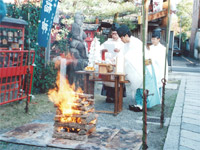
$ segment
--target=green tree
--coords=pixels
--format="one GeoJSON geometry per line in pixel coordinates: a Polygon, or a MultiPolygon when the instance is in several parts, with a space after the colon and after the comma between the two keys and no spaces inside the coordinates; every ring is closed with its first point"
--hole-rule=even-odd
{"type": "Polygon", "coordinates": [[[118,13],[120,14],[124,13],[128,14],[133,13],[137,13],[138,7],[135,6],[133,2],[134,1],[120,0],[97,0],[93,1],[89,0],[80,0],[82,1],[74,0],[65,0],[61,2],[59,6],[60,11],[64,12],[66,14],[73,14],[78,11],[77,10],[82,12],[86,17],[86,21],[94,21],[97,15],[100,19],[106,19],[106,18],[110,19],[112,16],[114,20],[114,15],[118,13]]]}
{"type": "Polygon", "coordinates": [[[189,36],[190,38],[190,34],[192,22],[193,4],[193,0],[183,0],[178,4],[177,9],[177,14],[179,22],[179,27],[181,24],[181,27],[182,33],[186,33],[188,38],[189,36]]]}

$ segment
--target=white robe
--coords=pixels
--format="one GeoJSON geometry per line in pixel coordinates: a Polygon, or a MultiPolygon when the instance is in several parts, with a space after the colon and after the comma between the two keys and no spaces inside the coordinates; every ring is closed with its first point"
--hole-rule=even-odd
{"type": "MultiPolygon", "coordinates": [[[[114,64],[116,63],[116,57],[119,55],[123,54],[124,48],[124,44],[119,37],[117,41],[116,41],[111,38],[108,39],[108,40],[101,45],[101,49],[104,50],[102,49],[106,49],[109,51],[105,53],[105,58],[107,62],[114,64]],[[115,52],[114,49],[118,49],[121,51],[119,52],[115,52]]],[[[115,83],[111,82],[103,82],[105,85],[110,87],[114,87],[115,83]]],[[[111,76],[112,79],[114,79],[114,76],[111,76]]]]}
{"type": "MultiPolygon", "coordinates": [[[[125,45],[125,69],[127,76],[127,77],[131,84],[132,93],[131,93],[137,104],[139,106],[142,108],[143,104],[143,78],[143,45],[142,41],[132,36],[130,38],[130,42],[126,44],[125,45]],[[137,90],[137,94],[136,92],[137,90]]],[[[156,105],[160,104],[160,97],[157,81],[153,64],[150,65],[146,65],[145,68],[145,78],[146,76],[145,83],[145,88],[149,90],[149,94],[154,94],[152,95],[147,97],[147,108],[150,108],[156,105]]],[[[149,59],[150,57],[150,51],[145,48],[145,59],[149,59]]]]}
{"type": "MultiPolygon", "coordinates": [[[[143,88],[143,52],[142,47],[143,49],[143,44],[141,40],[132,36],[130,38],[130,42],[125,44],[124,48],[125,66],[125,73],[127,74],[126,78],[130,81],[131,85],[133,99],[135,96],[136,90],[139,88],[143,88]]],[[[145,47],[145,58],[148,59],[149,57],[149,52],[145,47]]],[[[151,66],[146,66],[146,70],[147,68],[151,74],[151,70],[149,67],[151,66]]]]}
{"type": "Polygon", "coordinates": [[[111,38],[110,38],[102,44],[101,47],[102,51],[103,49],[107,49],[109,51],[105,53],[105,60],[106,58],[109,62],[109,60],[112,61],[109,59],[113,59],[114,60],[118,54],[124,51],[123,48],[124,48],[124,44],[119,37],[117,41],[116,41],[111,38]],[[115,52],[114,49],[119,49],[120,51],[119,53],[115,52]]]}
{"type": "MultiPolygon", "coordinates": [[[[161,44],[160,43],[156,46],[152,45],[150,47],[150,54],[152,59],[152,63],[154,67],[157,80],[158,86],[158,87],[162,87],[162,83],[161,81],[164,77],[165,61],[166,52],[166,48],[161,44]]],[[[166,80],[168,80],[168,62],[166,65],[166,80]]]]}

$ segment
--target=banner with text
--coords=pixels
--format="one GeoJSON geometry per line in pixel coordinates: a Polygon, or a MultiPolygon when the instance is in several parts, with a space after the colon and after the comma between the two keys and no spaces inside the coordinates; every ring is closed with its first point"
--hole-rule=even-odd
{"type": "Polygon", "coordinates": [[[38,42],[39,46],[44,47],[46,47],[48,42],[51,31],[51,29],[53,22],[56,11],[57,6],[58,2],[58,0],[43,0],[43,3],[41,11],[40,21],[38,29],[38,42]]]}

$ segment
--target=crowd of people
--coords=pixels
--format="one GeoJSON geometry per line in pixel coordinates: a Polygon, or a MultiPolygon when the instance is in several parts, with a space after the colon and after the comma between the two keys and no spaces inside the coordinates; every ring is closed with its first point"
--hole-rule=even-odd
{"type": "MultiPolygon", "coordinates": [[[[124,68],[127,80],[131,81],[130,82],[132,99],[137,103],[134,105],[129,105],[129,109],[137,112],[142,111],[143,103],[143,44],[141,40],[133,36],[132,35],[130,30],[127,25],[123,25],[119,26],[116,22],[111,28],[111,39],[108,40],[115,45],[115,49],[111,50],[107,50],[108,52],[113,53],[113,56],[118,55],[123,55],[124,59],[124,68]]],[[[164,77],[164,73],[165,73],[164,69],[166,68],[166,75],[168,69],[165,65],[166,61],[166,49],[160,42],[161,30],[155,29],[152,34],[152,44],[149,48],[145,47],[145,76],[146,78],[145,83],[145,87],[148,91],[149,95],[147,98],[147,108],[150,108],[156,105],[161,104],[162,94],[162,83],[161,81],[164,77]]],[[[104,81],[101,94],[106,96],[106,102],[111,103],[109,102],[114,102],[114,87],[113,83],[105,83],[104,81]]],[[[126,89],[124,85],[124,98],[126,95],[126,89]]],[[[105,45],[108,41],[102,44],[105,45]]],[[[107,48],[104,46],[104,50],[107,48]]]]}

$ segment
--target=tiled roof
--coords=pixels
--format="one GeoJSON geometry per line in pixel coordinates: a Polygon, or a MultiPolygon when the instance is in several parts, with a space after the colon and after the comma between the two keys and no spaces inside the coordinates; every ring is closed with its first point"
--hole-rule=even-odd
{"type": "Polygon", "coordinates": [[[22,19],[18,19],[14,18],[4,17],[2,21],[3,24],[3,22],[6,23],[11,23],[23,25],[28,25],[28,23],[24,20],[22,19]]]}

